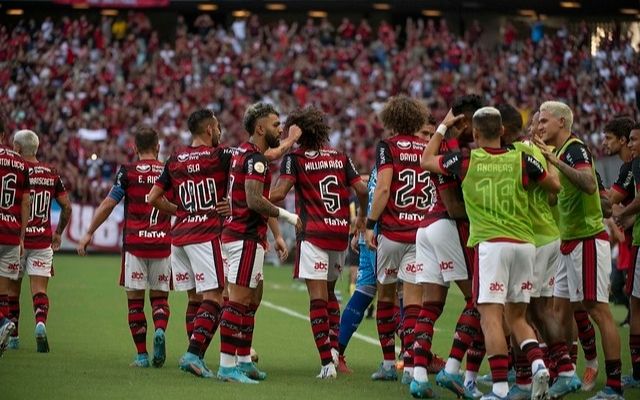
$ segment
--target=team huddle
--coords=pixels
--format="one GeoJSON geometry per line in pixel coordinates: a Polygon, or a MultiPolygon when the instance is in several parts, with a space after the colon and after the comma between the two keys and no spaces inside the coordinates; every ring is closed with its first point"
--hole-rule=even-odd
{"type": "MultiPolygon", "coordinates": [[[[165,333],[170,314],[168,291],[187,291],[185,322],[188,345],[178,367],[199,377],[253,384],[268,378],[251,357],[256,313],[262,300],[264,258],[271,245],[283,261],[289,256],[279,223],[292,224],[297,232],[294,278],[304,280],[309,293],[309,319],[321,366],[318,378],[329,379],[351,372],[345,357],[348,343],[375,297],[377,327],[383,359],[372,380],[403,382],[415,399],[437,397],[428,375],[435,374],[435,383],[464,399],[558,399],[572,392],[593,389],[599,372],[593,321],[601,333],[607,383],[592,399],[622,399],[623,388],[640,388],[640,322],[636,316],[640,302],[640,267],[636,268],[640,241],[640,197],[634,196],[640,181],[640,126],[627,118],[617,118],[606,126],[606,147],[624,160],[618,181],[607,191],[603,186],[587,146],[570,132],[574,118],[568,106],[551,100],[542,104],[524,133],[521,114],[509,104],[485,107],[480,97],[472,95],[459,98],[437,128],[424,103],[404,96],[391,97],[378,115],[388,134],[376,147],[376,162],[366,184],[347,155],[328,146],[330,129],[323,111],[310,107],[292,112],[282,125],[278,111],[268,103],[255,103],[246,110],[242,123],[250,139],[236,148],[221,144],[221,126],[211,110],[197,110],[187,119],[192,145],[174,153],[163,165],[158,159],[159,137],[153,128],[142,124],[135,129],[136,162],[121,166],[110,193],[99,206],[77,250],[83,256],[96,230],[124,199],[125,219],[120,282],[128,298],[128,321],[137,353],[132,367],[161,367],[166,360],[165,333]],[[621,243],[634,265],[629,281],[632,375],[621,378],[620,338],[608,305],[611,250],[606,225],[626,237],[621,243]],[[458,319],[449,355],[445,362],[431,352],[435,324],[443,311],[451,281],[456,283],[466,300],[458,319]],[[356,288],[342,314],[334,289],[349,246],[360,255],[356,288]],[[220,364],[216,374],[207,366],[203,358],[216,331],[220,331],[220,364]],[[147,289],[152,311],[154,347],[149,355],[144,304],[147,289]],[[581,381],[576,372],[577,338],[585,351],[586,369],[581,381]],[[295,188],[296,213],[276,206],[295,188]],[[273,185],[270,163],[281,158],[279,177],[273,185]],[[490,366],[491,376],[477,376],[485,355],[490,366]],[[396,335],[401,339],[401,375],[396,360],[396,335]],[[352,221],[349,205],[352,193],[359,209],[352,221]],[[479,382],[491,385],[488,394],[479,391],[479,382]],[[267,230],[273,233],[274,243],[268,244],[267,230]]],[[[14,134],[12,150],[0,146],[0,352],[19,346],[18,331],[20,280],[25,271],[30,279],[36,322],[37,351],[49,352],[46,330],[48,309],[47,284],[53,273],[53,253],[70,218],[71,206],[58,173],[37,161],[38,135],[25,129],[14,134]],[[54,198],[63,208],[55,233],[51,231],[50,208],[54,198]]]]}

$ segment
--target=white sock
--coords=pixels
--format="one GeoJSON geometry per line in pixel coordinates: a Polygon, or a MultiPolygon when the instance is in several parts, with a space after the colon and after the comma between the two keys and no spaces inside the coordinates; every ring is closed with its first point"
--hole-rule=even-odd
{"type": "Polygon", "coordinates": [[[403,372],[408,373],[412,376],[413,376],[415,370],[414,367],[404,367],[403,372]]]}
{"type": "Polygon", "coordinates": [[[498,396],[502,397],[506,397],[508,393],[509,389],[509,387],[508,382],[494,382],[492,388],[493,393],[498,396]]]}
{"type": "Polygon", "coordinates": [[[543,360],[541,359],[537,359],[532,362],[532,373],[536,374],[535,373],[539,367],[545,368],[546,370],[546,367],[543,360]]]}
{"type": "Polygon", "coordinates": [[[521,349],[525,348],[523,347],[530,343],[534,343],[538,344],[537,340],[533,339],[527,339],[520,343],[520,349],[521,349]]]}
{"type": "Polygon", "coordinates": [[[448,357],[445,367],[445,372],[451,374],[459,374],[461,363],[460,361],[450,357],[449,359],[448,357]]]}
{"type": "Polygon", "coordinates": [[[223,353],[220,353],[220,366],[223,367],[227,368],[236,366],[236,359],[234,355],[227,354],[223,353]]]}
{"type": "Polygon", "coordinates": [[[599,359],[595,358],[591,360],[586,360],[585,363],[586,367],[592,368],[597,370],[599,365],[598,364],[598,360],[599,359]]]}
{"type": "Polygon", "coordinates": [[[473,371],[466,370],[465,373],[465,377],[464,384],[465,388],[469,383],[469,382],[473,382],[475,383],[477,376],[478,373],[473,371]]]}
{"type": "Polygon", "coordinates": [[[392,368],[395,368],[395,361],[393,360],[383,360],[383,368],[388,370],[392,368]]]}
{"type": "Polygon", "coordinates": [[[240,363],[250,363],[252,362],[251,357],[250,355],[246,356],[238,356],[237,358],[237,362],[240,363]]]}
{"type": "Polygon", "coordinates": [[[413,379],[417,381],[418,382],[427,382],[428,380],[428,376],[426,368],[420,367],[415,367],[414,370],[413,375],[413,379]]]}

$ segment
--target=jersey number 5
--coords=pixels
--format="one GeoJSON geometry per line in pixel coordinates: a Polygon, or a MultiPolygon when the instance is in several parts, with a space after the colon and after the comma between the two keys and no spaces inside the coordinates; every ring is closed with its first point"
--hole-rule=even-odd
{"type": "Polygon", "coordinates": [[[338,193],[334,191],[335,192],[331,192],[332,186],[338,187],[339,185],[337,177],[334,175],[329,175],[322,179],[319,183],[320,195],[325,207],[326,211],[331,214],[334,214],[339,211],[340,207],[340,197],[338,193]]]}

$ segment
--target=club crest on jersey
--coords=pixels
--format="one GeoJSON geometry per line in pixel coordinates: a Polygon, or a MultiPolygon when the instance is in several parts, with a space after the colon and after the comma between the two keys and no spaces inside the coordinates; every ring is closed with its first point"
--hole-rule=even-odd
{"type": "Polygon", "coordinates": [[[312,159],[317,158],[319,154],[318,151],[313,150],[309,150],[304,153],[306,158],[312,159]]]}
{"type": "Polygon", "coordinates": [[[138,165],[136,166],[136,170],[141,173],[146,173],[150,171],[151,170],[151,166],[147,164],[142,164],[144,165],[138,165]]]}
{"type": "Polygon", "coordinates": [[[261,162],[257,162],[256,164],[255,162],[254,168],[256,172],[261,174],[264,173],[265,169],[265,164],[261,162]]]}
{"type": "Polygon", "coordinates": [[[401,149],[406,150],[411,148],[411,143],[410,141],[406,141],[402,140],[404,141],[399,141],[397,142],[397,146],[401,149]]]}
{"type": "Polygon", "coordinates": [[[184,162],[188,160],[189,156],[188,154],[180,154],[177,156],[177,160],[180,162],[184,162]]]}

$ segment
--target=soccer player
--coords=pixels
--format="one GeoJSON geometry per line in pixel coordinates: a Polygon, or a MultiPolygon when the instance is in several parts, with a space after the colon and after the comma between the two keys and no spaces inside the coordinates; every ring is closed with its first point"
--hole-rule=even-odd
{"type": "Polygon", "coordinates": [[[299,127],[302,131],[297,150],[286,155],[281,165],[281,174],[270,196],[273,202],[281,201],[294,186],[296,197],[296,213],[301,216],[302,228],[297,234],[298,252],[293,278],[305,280],[310,300],[310,320],[315,342],[320,356],[322,366],[318,379],[335,378],[339,351],[338,339],[340,324],[340,306],[334,291],[336,282],[345,260],[345,253],[349,240],[349,186],[358,195],[359,207],[355,231],[360,232],[364,227],[367,205],[367,189],[349,157],[327,146],[330,130],[323,112],[313,107],[295,111],[288,116],[285,127],[299,127]]]}
{"type": "Polygon", "coordinates": [[[165,341],[165,333],[170,313],[168,298],[171,272],[170,261],[171,244],[170,227],[170,215],[158,210],[147,203],[146,196],[159,177],[163,169],[162,163],[157,160],[159,149],[158,133],[150,126],[140,125],[135,128],[134,139],[138,161],[121,166],[116,176],[114,184],[109,194],[102,202],[95,213],[88,230],[79,242],[77,250],[80,255],[85,255],[94,233],[112,212],[119,202],[124,199],[125,214],[125,222],[123,230],[123,259],[119,284],[124,287],[127,295],[129,328],[137,351],[137,355],[131,366],[145,368],[151,366],[146,346],[147,322],[144,307],[145,290],[149,290],[154,328],[154,342],[152,365],[160,368],[166,360],[165,341]]]}
{"type": "Polygon", "coordinates": [[[441,156],[436,156],[448,126],[441,125],[425,151],[421,164],[429,171],[442,174],[458,176],[461,180],[465,206],[470,222],[469,246],[476,246],[477,266],[474,279],[476,301],[480,314],[493,381],[493,391],[481,398],[486,400],[508,398],[507,370],[508,366],[507,345],[503,329],[503,316],[517,339],[522,351],[526,353],[534,371],[531,399],[545,399],[548,388],[549,373],[542,360],[542,354],[534,332],[525,319],[526,306],[529,300],[535,251],[533,244],[533,233],[528,212],[528,199],[526,188],[530,181],[536,181],[542,188],[555,193],[560,189],[558,176],[548,172],[532,157],[519,151],[500,148],[500,139],[503,129],[499,111],[491,107],[483,107],[473,115],[473,133],[478,149],[472,150],[468,159],[464,158],[460,152],[451,152],[441,156]]]}
{"type": "Polygon", "coordinates": [[[620,348],[620,338],[609,308],[608,299],[609,278],[611,266],[611,250],[602,219],[603,215],[594,164],[591,154],[583,142],[571,133],[573,114],[568,106],[561,102],[549,101],[542,104],[539,111],[539,130],[544,142],[534,138],[548,161],[560,171],[560,180],[563,188],[558,197],[559,224],[562,258],[556,277],[554,291],[554,305],[558,313],[558,317],[564,326],[571,326],[571,302],[582,303],[600,330],[605,358],[607,379],[605,388],[591,399],[622,399],[620,348]],[[555,152],[548,150],[545,144],[555,147],[555,152]]]}
{"type": "Polygon", "coordinates": [[[635,215],[635,221],[633,225],[632,244],[632,257],[633,263],[628,276],[626,289],[630,296],[629,300],[630,312],[629,329],[629,344],[632,367],[632,375],[622,377],[624,388],[640,388],[640,258],[639,254],[640,242],[640,196],[637,195],[640,190],[640,124],[634,124],[630,133],[628,146],[632,155],[632,171],[635,184],[635,197],[630,203],[623,207],[618,206],[614,206],[614,216],[618,221],[622,222],[626,217],[635,215]]]}
{"type": "Polygon", "coordinates": [[[9,314],[8,299],[10,281],[18,279],[20,267],[20,255],[23,244],[30,211],[30,196],[29,169],[28,165],[20,155],[2,144],[5,134],[5,122],[0,116],[0,358],[6,348],[11,334],[15,329],[15,324],[8,318],[9,314]]]}
{"type": "Polygon", "coordinates": [[[59,249],[61,241],[61,235],[68,224],[71,213],[71,204],[58,172],[48,166],[39,162],[36,157],[39,144],[38,136],[31,130],[21,130],[15,133],[13,140],[14,150],[22,156],[29,168],[29,175],[31,202],[30,214],[24,242],[24,252],[21,258],[20,279],[10,282],[10,294],[9,301],[11,317],[15,324],[16,328],[8,346],[15,349],[19,347],[18,329],[19,309],[19,300],[21,288],[22,276],[25,270],[29,277],[36,323],[35,333],[37,352],[49,352],[49,346],[46,333],[46,324],[49,308],[49,299],[47,293],[48,280],[52,275],[53,252],[59,249]],[[51,202],[55,199],[61,207],[60,219],[54,235],[51,231],[50,212],[51,202]]]}
{"type": "Polygon", "coordinates": [[[222,201],[226,188],[232,153],[231,149],[218,146],[221,134],[219,123],[211,110],[203,109],[193,112],[188,119],[188,127],[192,137],[192,145],[177,151],[168,159],[160,176],[149,193],[147,201],[160,211],[177,216],[171,231],[171,267],[175,291],[187,291],[190,305],[199,304],[195,317],[187,351],[179,361],[180,368],[197,376],[207,378],[213,377],[213,372],[208,369],[203,359],[207,348],[218,326],[223,302],[222,293],[225,281],[222,251],[219,234],[221,221],[215,206],[222,201]],[[169,201],[164,194],[172,191],[175,203],[169,201]]]}
{"type": "MultiPolygon", "coordinates": [[[[369,248],[376,251],[377,289],[378,298],[376,314],[378,332],[383,354],[383,361],[377,371],[371,375],[373,380],[397,380],[394,350],[395,343],[394,306],[398,278],[403,282],[402,296],[403,300],[403,343],[405,350],[413,347],[413,331],[422,299],[422,287],[416,282],[416,273],[419,267],[416,263],[415,254],[415,239],[417,226],[431,208],[434,187],[430,180],[429,174],[420,168],[420,156],[425,147],[425,141],[415,136],[427,121],[427,110],[420,101],[403,96],[398,96],[390,99],[381,110],[380,117],[386,129],[390,131],[391,136],[379,142],[376,151],[377,183],[367,222],[366,241],[369,248]],[[379,233],[374,236],[374,227],[379,224],[379,233]]],[[[407,370],[409,375],[413,371],[407,370]]]]}
{"type": "MultiPolygon", "coordinates": [[[[422,266],[422,271],[418,273],[418,282],[423,285],[423,301],[415,331],[416,338],[414,378],[415,382],[411,384],[412,393],[419,397],[431,396],[432,390],[427,374],[431,355],[431,345],[435,323],[443,311],[450,281],[455,281],[466,299],[466,304],[459,317],[449,357],[443,370],[438,372],[435,382],[460,396],[469,398],[482,396],[475,386],[475,378],[484,354],[481,348],[476,349],[467,355],[467,364],[473,369],[466,372],[464,381],[459,372],[462,358],[475,340],[477,347],[483,346],[479,315],[472,300],[473,250],[466,247],[468,236],[468,221],[457,178],[440,174],[433,174],[433,181],[437,189],[434,193],[433,207],[421,223],[416,236],[416,253],[417,263],[422,266]]],[[[446,153],[450,146],[459,146],[468,151],[469,143],[472,139],[471,128],[471,120],[475,111],[481,107],[481,99],[473,94],[456,99],[451,112],[443,123],[450,129],[460,129],[459,139],[441,143],[440,153],[446,153]]]]}
{"type": "MultiPolygon", "coordinates": [[[[557,369],[558,377],[549,390],[549,397],[555,399],[580,389],[581,383],[576,375],[575,367],[572,363],[566,339],[566,329],[550,311],[553,307],[553,290],[556,272],[561,259],[559,231],[550,207],[548,194],[540,185],[530,184],[528,190],[530,215],[536,217],[531,219],[536,249],[529,306],[526,311],[529,319],[547,344],[550,359],[557,369]]],[[[510,145],[535,159],[547,170],[555,167],[548,165],[541,151],[529,141],[525,141],[522,135],[522,117],[518,110],[508,104],[504,103],[497,106],[501,116],[504,128],[502,139],[502,145],[510,145]]],[[[529,399],[531,395],[531,370],[527,357],[514,346],[516,374],[516,383],[509,392],[509,399],[529,399]]],[[[537,132],[537,121],[532,129],[537,132]]]]}
{"type": "MultiPolygon", "coordinates": [[[[275,206],[269,200],[269,190],[271,182],[271,174],[268,161],[264,154],[266,150],[279,147],[282,130],[278,112],[269,104],[260,102],[249,106],[244,115],[243,124],[250,137],[248,141],[239,146],[231,162],[231,169],[229,174],[228,201],[230,205],[230,216],[225,219],[222,235],[222,241],[227,259],[228,271],[229,300],[222,315],[221,332],[220,367],[216,376],[221,380],[252,384],[266,378],[266,374],[258,369],[251,361],[249,353],[254,325],[254,317],[262,285],[264,256],[267,243],[266,234],[268,223],[274,228],[274,221],[268,222],[269,218],[277,218],[300,228],[300,220],[297,215],[275,206]]],[[[276,250],[283,256],[286,251],[286,245],[276,228],[274,232],[276,239],[276,250]]]]}

